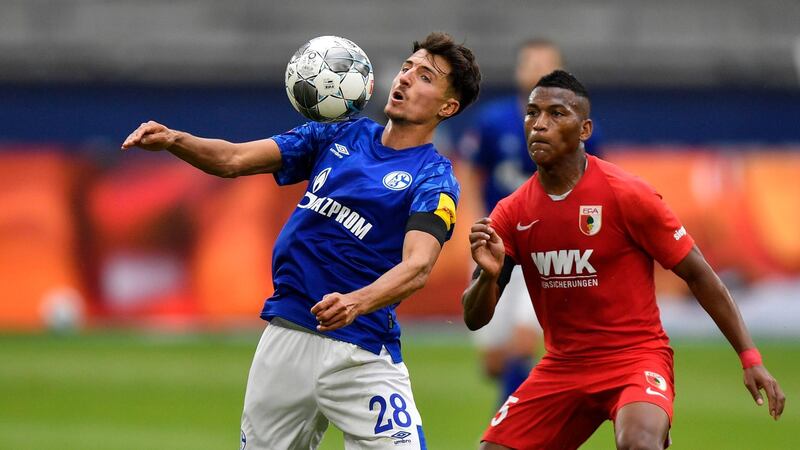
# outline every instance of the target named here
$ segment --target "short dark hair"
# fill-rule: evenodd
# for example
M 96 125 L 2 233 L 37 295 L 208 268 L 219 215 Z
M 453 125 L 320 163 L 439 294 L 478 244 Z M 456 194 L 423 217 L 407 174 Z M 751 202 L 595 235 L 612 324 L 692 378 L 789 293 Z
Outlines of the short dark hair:
M 448 78 L 460 105 L 454 116 L 459 114 L 478 98 L 480 89 L 481 73 L 472 51 L 462 44 L 457 44 L 449 34 L 441 32 L 432 32 L 421 42 L 415 41 L 413 45 L 413 52 L 423 49 L 431 54 L 440 56 L 447 60 L 452 69 Z
M 534 88 L 541 87 L 549 87 L 560 88 L 572 91 L 577 95 L 585 98 L 589 101 L 589 95 L 588 91 L 576 77 L 570 73 L 563 70 L 556 70 L 542 77 L 537 83 Z

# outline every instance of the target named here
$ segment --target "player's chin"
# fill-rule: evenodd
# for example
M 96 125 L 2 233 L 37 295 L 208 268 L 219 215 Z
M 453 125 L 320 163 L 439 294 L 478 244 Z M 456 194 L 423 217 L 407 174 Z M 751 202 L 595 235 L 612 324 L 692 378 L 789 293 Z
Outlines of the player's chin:
M 529 155 L 532 161 L 538 165 L 545 165 L 549 162 L 550 158 L 550 154 L 544 150 L 536 149 L 529 149 Z
M 401 109 L 389 103 L 384 109 L 384 113 L 390 120 L 397 121 L 401 121 L 405 120 L 405 115 Z

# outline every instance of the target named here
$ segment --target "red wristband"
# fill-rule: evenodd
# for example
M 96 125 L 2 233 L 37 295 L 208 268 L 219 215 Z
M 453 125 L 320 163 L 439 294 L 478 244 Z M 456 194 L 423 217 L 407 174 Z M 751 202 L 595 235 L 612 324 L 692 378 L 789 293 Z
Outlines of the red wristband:
M 762 358 L 760 353 L 757 348 L 750 348 L 739 353 L 739 357 L 741 361 L 743 369 L 747 369 L 758 365 L 762 365 Z

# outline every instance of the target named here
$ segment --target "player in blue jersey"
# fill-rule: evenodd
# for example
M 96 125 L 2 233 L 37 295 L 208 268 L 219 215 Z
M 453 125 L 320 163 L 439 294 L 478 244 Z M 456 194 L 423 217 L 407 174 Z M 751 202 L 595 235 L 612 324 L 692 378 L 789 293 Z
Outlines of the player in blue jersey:
M 469 167 L 482 186 L 482 198 L 486 215 L 493 210 L 498 201 L 509 195 L 531 177 L 537 167 L 529 157 L 522 123 L 528 96 L 541 77 L 563 67 L 562 53 L 554 42 L 543 39 L 531 39 L 519 46 L 514 76 L 517 92 L 488 103 L 478 111 L 476 123 L 467 132 L 461 142 L 459 150 L 462 156 L 470 162 Z M 473 337 L 480 353 L 485 373 L 499 384 L 501 404 L 527 378 L 535 360 L 536 349 L 540 340 L 540 331 L 520 269 L 516 268 L 500 300 L 492 322 L 475 333 Z M 588 153 L 597 155 L 597 131 L 585 145 Z
M 280 186 L 309 180 L 308 188 L 274 244 L 273 259 L 274 295 L 265 302 L 261 317 L 270 322 L 259 343 L 249 375 L 242 419 L 242 449 L 316 449 L 330 421 L 344 432 L 346 449 L 425 449 L 421 420 L 413 399 L 408 374 L 400 353 L 400 328 L 395 315 L 396 305 L 424 285 L 444 243 L 452 234 L 459 189 L 449 161 L 437 153 L 431 142 L 438 123 L 462 111 L 477 98 L 481 73 L 471 51 L 444 33 L 433 33 L 417 43 L 394 79 L 384 111 L 389 120 L 385 128 L 368 119 L 332 124 L 309 123 L 268 139 L 238 144 L 220 140 L 199 138 L 154 122 L 144 123 L 123 142 L 124 149 L 136 146 L 149 150 L 166 150 L 206 172 L 227 177 L 271 172 Z

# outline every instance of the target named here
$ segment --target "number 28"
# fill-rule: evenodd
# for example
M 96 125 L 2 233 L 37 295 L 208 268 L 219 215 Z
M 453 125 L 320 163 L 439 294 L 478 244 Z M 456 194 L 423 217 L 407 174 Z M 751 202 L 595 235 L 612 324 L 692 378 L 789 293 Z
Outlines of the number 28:
M 386 399 L 381 396 L 374 396 L 370 399 L 369 406 L 371 412 L 377 404 L 379 409 L 377 421 L 374 430 L 375 434 L 379 434 L 389 430 L 393 429 L 395 424 L 400 427 L 407 427 L 411 425 L 412 419 L 410 414 L 408 413 L 406 400 L 399 393 L 394 393 L 389 398 L 388 405 Z M 393 412 L 392 417 L 394 420 L 394 424 L 391 418 L 386 417 L 386 422 L 382 423 L 387 410 L 387 406 L 392 406 Z

